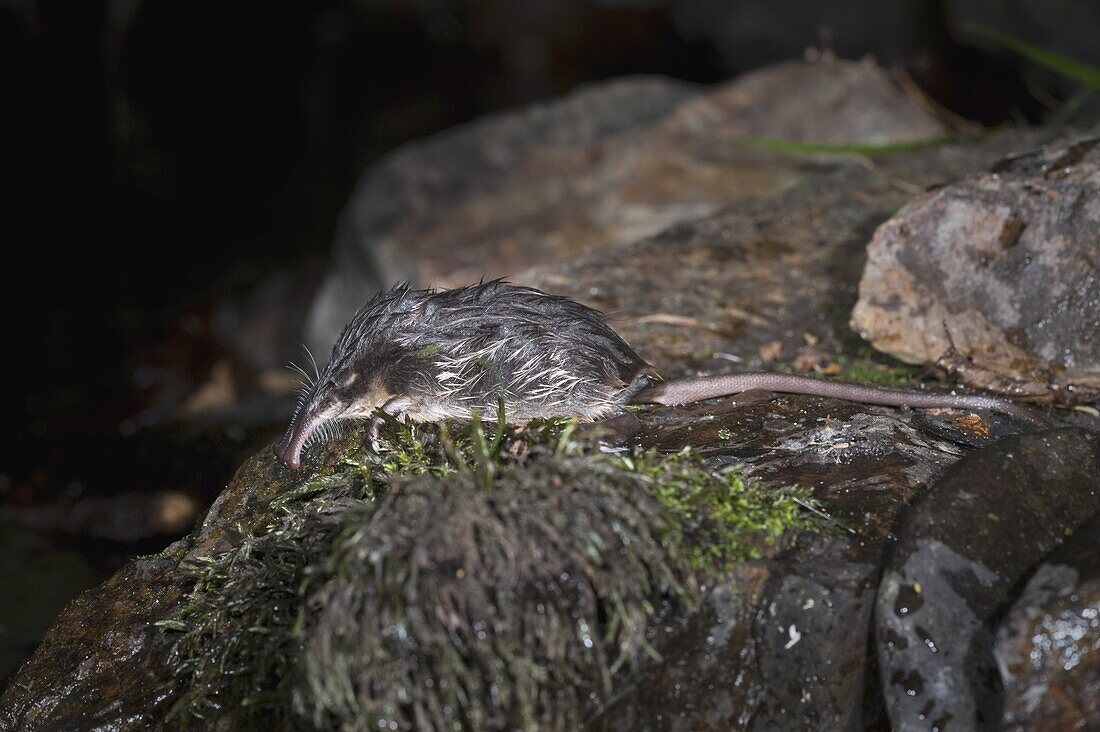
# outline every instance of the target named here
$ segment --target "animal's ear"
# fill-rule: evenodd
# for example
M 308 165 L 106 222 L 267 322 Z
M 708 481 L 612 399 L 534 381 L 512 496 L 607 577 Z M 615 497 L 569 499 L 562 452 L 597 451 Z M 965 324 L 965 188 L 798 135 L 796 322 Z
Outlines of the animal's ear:
M 339 384 L 340 388 L 345 388 L 349 387 L 356 381 L 358 377 L 358 373 L 355 371 L 351 371 L 348 375 L 343 378 Z

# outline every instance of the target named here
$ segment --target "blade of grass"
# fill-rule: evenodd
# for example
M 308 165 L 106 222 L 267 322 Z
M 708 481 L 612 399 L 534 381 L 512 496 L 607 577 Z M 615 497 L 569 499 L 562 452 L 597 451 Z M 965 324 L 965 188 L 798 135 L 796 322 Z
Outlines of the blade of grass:
M 479 413 L 474 412 L 471 417 L 471 439 L 475 470 L 475 475 L 478 483 L 484 490 L 491 490 L 493 486 L 494 470 L 493 457 L 490 453 Z
M 907 152 L 949 143 L 951 138 L 941 137 L 891 143 L 817 143 L 750 136 L 735 137 L 735 142 L 750 147 L 794 155 L 817 154 L 855 154 L 871 157 L 881 155 Z
M 1062 75 L 1080 82 L 1094 89 L 1100 89 L 1100 67 L 1069 57 L 1047 48 L 1026 42 L 1012 36 L 982 25 L 974 24 L 964 24 L 964 30 L 991 40 L 1010 49 L 1034 62 Z
M 490 454 L 495 459 L 499 454 L 500 446 L 504 436 L 506 428 L 505 402 L 503 393 L 498 396 L 497 430 L 490 448 Z
M 1094 98 L 1096 97 L 1098 90 L 1088 87 L 1081 87 L 1079 91 L 1066 100 L 1045 122 L 1052 128 L 1057 128 L 1065 124 L 1082 108 Z

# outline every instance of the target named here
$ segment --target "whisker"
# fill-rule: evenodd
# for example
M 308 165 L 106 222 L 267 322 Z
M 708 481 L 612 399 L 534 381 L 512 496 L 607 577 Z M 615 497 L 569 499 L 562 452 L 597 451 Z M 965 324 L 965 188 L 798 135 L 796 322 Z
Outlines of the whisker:
M 301 345 L 310 359 L 312 363 L 314 370 L 315 375 L 315 379 L 320 379 L 320 371 L 316 360 L 313 355 L 311 351 L 306 344 L 302 343 Z
M 301 367 L 292 361 L 287 366 L 287 368 L 301 375 L 305 380 L 305 385 L 307 389 L 312 387 L 316 382 L 316 379 L 307 372 Z

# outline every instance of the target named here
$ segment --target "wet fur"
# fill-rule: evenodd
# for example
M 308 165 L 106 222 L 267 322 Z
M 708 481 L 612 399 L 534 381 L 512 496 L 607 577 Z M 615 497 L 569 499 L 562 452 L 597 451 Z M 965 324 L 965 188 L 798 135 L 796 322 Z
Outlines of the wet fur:
M 421 421 L 469 417 L 475 412 L 495 419 L 501 397 L 510 423 L 566 414 L 594 420 L 620 411 L 631 396 L 657 379 L 654 371 L 603 319 L 600 313 L 570 299 L 496 280 L 450 290 L 415 290 L 405 283 L 377 295 L 358 310 L 335 344 L 330 362 L 303 397 L 279 453 L 286 463 L 296 465 L 301 447 L 316 429 L 333 421 L 369 418 L 377 407 Z

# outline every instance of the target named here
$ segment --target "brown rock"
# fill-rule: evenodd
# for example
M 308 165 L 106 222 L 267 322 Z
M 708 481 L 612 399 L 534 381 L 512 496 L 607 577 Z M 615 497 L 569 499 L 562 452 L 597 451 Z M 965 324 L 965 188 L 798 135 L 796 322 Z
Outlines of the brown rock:
M 874 347 L 911 364 L 930 363 L 943 359 L 968 385 L 1060 404 L 1100 397 L 1100 204 L 1100 136 L 1096 132 L 1003 160 L 988 170 L 919 197 L 878 228 L 870 245 L 852 324 Z
M 776 357 L 790 358 L 805 346 L 804 333 L 823 339 L 816 347 L 823 353 L 835 352 L 850 335 L 847 322 L 870 233 L 912 196 L 893 183 L 896 177 L 921 186 L 933 185 L 994 162 L 1021 139 L 1004 136 L 978 144 L 950 146 L 897 156 L 872 171 L 841 157 L 780 194 L 759 200 L 744 200 L 701 220 L 672 227 L 655 236 L 593 252 L 561 265 L 537 267 L 516 277 L 518 281 L 577 298 L 612 315 L 614 325 L 642 355 L 667 375 L 684 370 L 685 363 L 717 353 L 732 354 L 747 366 L 759 366 Z

